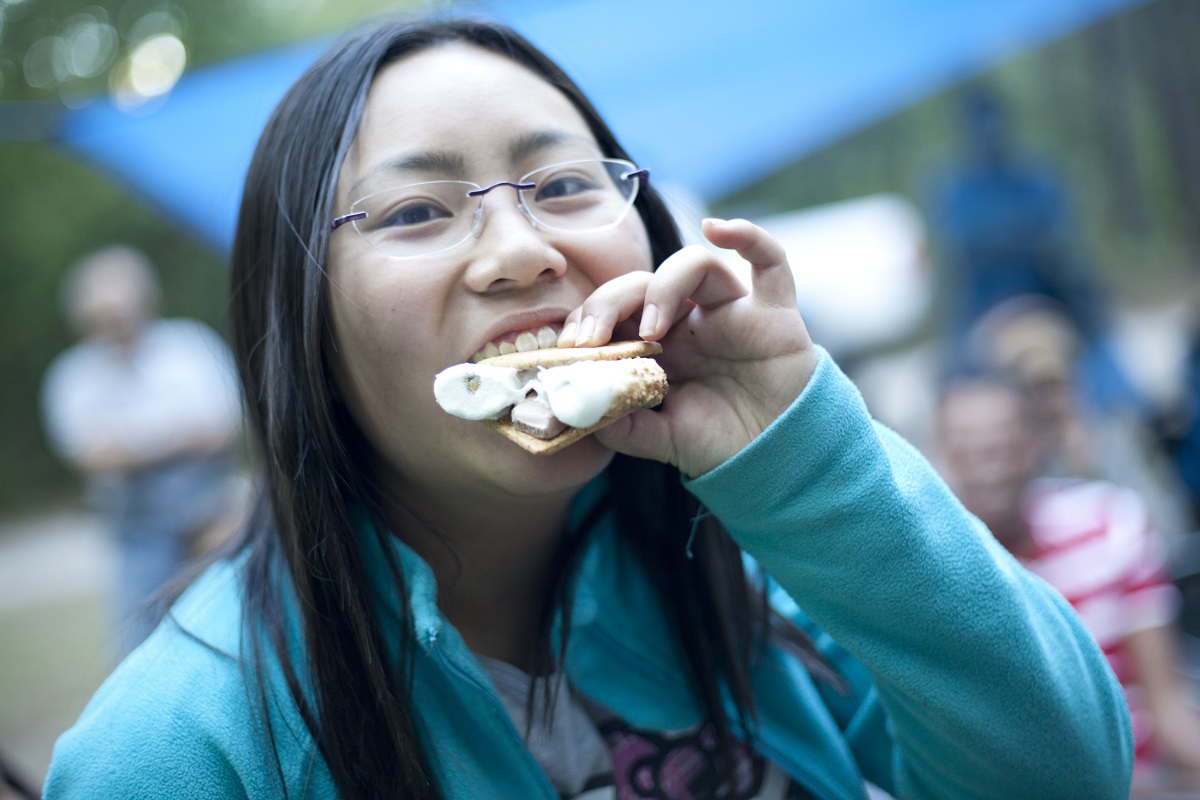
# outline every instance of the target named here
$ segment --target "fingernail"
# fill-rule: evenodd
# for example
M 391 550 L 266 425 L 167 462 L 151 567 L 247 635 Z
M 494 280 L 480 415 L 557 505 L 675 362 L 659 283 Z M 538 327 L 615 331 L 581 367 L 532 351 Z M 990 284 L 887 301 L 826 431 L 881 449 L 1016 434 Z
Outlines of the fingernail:
M 659 313 L 657 307 L 653 304 L 647 304 L 644 309 L 640 324 L 639 335 L 643 337 L 654 336 L 657 330 L 659 319 Z
M 575 342 L 577 332 L 579 327 L 577 322 L 572 320 L 566 323 L 560 333 L 558 340 L 558 345 L 571 344 Z
M 588 314 L 582 321 L 580 325 L 578 335 L 575 342 L 576 346 L 585 346 L 589 344 L 594 334 L 596 325 L 596 319 L 592 316 Z

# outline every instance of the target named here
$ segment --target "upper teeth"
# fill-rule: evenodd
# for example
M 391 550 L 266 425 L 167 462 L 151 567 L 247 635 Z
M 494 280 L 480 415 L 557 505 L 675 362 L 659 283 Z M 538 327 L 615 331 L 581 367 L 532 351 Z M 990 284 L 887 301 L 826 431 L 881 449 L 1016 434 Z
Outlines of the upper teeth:
M 488 343 L 485 348 L 474 355 L 470 361 L 476 362 L 499 355 L 515 352 L 525 352 L 540 349 L 552 348 L 557 346 L 558 334 L 556 330 L 550 326 L 545 326 L 535 331 L 531 330 L 521 332 L 514 341 L 503 341 L 498 344 Z

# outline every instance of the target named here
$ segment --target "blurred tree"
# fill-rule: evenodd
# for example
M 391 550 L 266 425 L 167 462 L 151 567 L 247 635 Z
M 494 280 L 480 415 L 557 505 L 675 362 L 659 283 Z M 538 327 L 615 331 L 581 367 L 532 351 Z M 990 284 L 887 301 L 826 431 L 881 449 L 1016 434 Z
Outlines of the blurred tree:
M 1186 0 L 1171 0 L 1152 5 L 1134 20 L 1142 48 L 1150 56 L 1145 60 L 1150 88 L 1162 112 L 1163 136 L 1177 177 L 1181 227 L 1188 242 L 1192 261 L 1200 266 L 1200 106 L 1195 100 L 1200 84 L 1200 67 L 1192 49 L 1200 33 L 1200 4 Z
M 0 95 L 5 99 L 57 99 L 76 104 L 105 91 L 137 45 L 156 35 L 173 35 L 183 43 L 189 67 L 338 31 L 366 17 L 384 12 L 398 12 L 419 4 L 414 0 L 167 0 L 0 0 Z M 419 3 L 425 8 L 437 3 Z
M 1112 206 L 1108 213 L 1128 230 L 1145 234 L 1150 223 L 1145 202 L 1144 186 L 1137 156 L 1135 121 L 1128 112 L 1136 103 L 1133 93 L 1136 88 L 1133 72 L 1137 66 L 1136 54 L 1132 53 L 1129 26 L 1118 20 L 1110 19 L 1099 22 L 1092 35 L 1087 38 L 1089 52 L 1099 83 L 1109 89 L 1098 93 L 1099 111 L 1103 123 L 1100 127 L 1102 145 L 1106 156 L 1105 165 L 1111 176 L 1112 190 L 1108 195 Z
M 713 212 L 724 215 L 773 213 L 883 192 L 895 192 L 921 202 L 928 199 L 930 181 L 962 148 L 957 111 L 964 93 L 983 83 L 997 90 L 1010 106 L 1017 139 L 1064 170 L 1078 204 L 1081 252 L 1122 302 L 1144 302 L 1177 296 L 1200 268 L 1200 105 L 1193 100 L 1200 92 L 1200 63 L 1192 56 L 1191 43 L 1200 40 L 1200 4 L 1192 0 L 1156 0 L 1049 45 L 1017 56 L 958 86 L 922 101 L 894 116 L 781 169 L 773 175 L 714 203 Z M 935 261 L 940 261 L 939 241 L 932 241 Z

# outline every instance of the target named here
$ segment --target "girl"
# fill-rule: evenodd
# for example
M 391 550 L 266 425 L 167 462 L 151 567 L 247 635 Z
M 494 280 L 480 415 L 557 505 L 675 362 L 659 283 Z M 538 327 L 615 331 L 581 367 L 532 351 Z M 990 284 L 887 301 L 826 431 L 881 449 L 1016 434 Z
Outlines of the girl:
M 908 445 L 872 423 L 852 386 L 805 332 L 782 248 L 747 221 L 706 221 L 702 232 L 715 247 L 736 250 L 752 270 L 746 287 L 705 247 L 683 248 L 666 207 L 577 88 L 527 41 L 495 24 L 462 21 L 381 24 L 344 40 L 297 82 L 267 124 L 248 176 L 232 261 L 235 344 L 265 476 L 260 501 L 237 543 L 184 593 L 149 641 L 123 664 L 56 747 L 48 797 L 792 797 L 859 798 L 878 787 L 900 797 L 1124 797 L 1129 787 L 1129 731 L 1119 688 L 1070 608 L 1001 552 Z M 661 342 L 671 390 L 661 409 L 640 411 L 551 457 L 531 457 L 483 425 L 449 416 L 433 402 L 433 375 L 493 346 L 532 341 L 571 347 L 639 337 Z

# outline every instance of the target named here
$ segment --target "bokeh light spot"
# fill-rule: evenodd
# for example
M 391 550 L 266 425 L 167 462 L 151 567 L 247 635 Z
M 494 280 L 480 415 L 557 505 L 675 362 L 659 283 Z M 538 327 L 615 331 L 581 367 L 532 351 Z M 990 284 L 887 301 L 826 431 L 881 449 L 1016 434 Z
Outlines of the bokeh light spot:
M 182 76 L 187 61 L 186 50 L 181 40 L 173 34 L 162 34 L 148 38 L 133 48 L 130 54 L 128 78 L 130 88 L 137 94 L 147 98 L 155 97 L 169 92 Z

